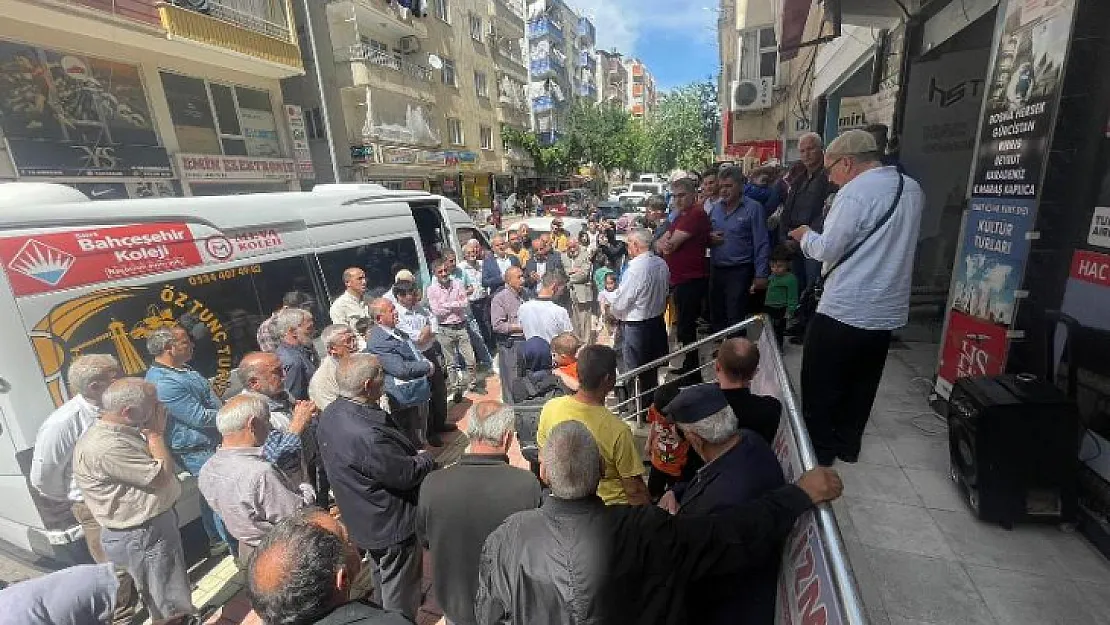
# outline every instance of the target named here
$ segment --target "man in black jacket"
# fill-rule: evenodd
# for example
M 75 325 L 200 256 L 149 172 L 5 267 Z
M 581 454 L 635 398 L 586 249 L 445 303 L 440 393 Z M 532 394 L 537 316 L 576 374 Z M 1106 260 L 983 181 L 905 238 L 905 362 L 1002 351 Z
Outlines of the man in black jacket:
M 750 385 L 760 362 L 760 354 L 756 344 L 745 338 L 735 338 L 724 341 L 719 348 L 715 363 L 717 384 L 724 394 L 738 421 L 739 427 L 752 430 L 759 434 L 767 443 L 772 444 L 780 423 L 782 412 L 781 402 L 776 397 L 756 395 L 751 392 Z
M 687 622 L 686 587 L 710 576 L 723 575 L 759 566 L 772 557 L 799 515 L 817 504 L 837 498 L 843 490 L 837 473 L 820 467 L 804 473 L 795 485 L 787 485 L 721 516 L 672 516 L 654 506 L 605 506 L 595 494 L 602 472 L 600 452 L 585 425 L 571 420 L 555 426 L 541 453 L 541 474 L 552 490 L 541 509 L 514 514 L 488 538 L 483 549 L 475 611 L 479 624 L 537 625 L 579 623 L 606 625 L 611 623 L 676 624 Z
M 421 489 L 417 518 L 417 532 L 421 545 L 431 551 L 435 595 L 448 621 L 454 625 L 475 625 L 474 600 L 477 589 L 478 564 L 482 546 L 488 535 L 513 513 L 538 507 L 542 501 L 540 484 L 532 473 L 509 465 L 508 452 L 513 440 L 514 410 L 512 406 L 487 401 L 476 404 L 469 411 L 467 433 L 470 443 L 468 450 L 455 466 L 434 473 L 426 479 Z
M 312 508 L 300 511 L 281 521 L 265 536 L 248 564 L 247 588 L 252 607 L 266 623 L 300 623 L 318 625 L 404 625 L 410 622 L 399 614 L 382 610 L 379 606 L 360 601 L 348 601 L 351 585 L 358 576 L 361 566 L 358 550 L 349 540 L 347 530 L 343 523 L 319 509 Z
M 801 161 L 805 166 L 805 173 L 793 183 L 783 207 L 779 225 L 779 241 L 790 241 L 789 232 L 803 225 L 808 226 L 816 232 L 823 232 L 824 211 L 827 198 L 837 190 L 837 186 L 829 180 L 828 173 L 824 166 L 824 149 L 822 137 L 815 133 L 806 133 L 799 138 L 798 145 Z M 793 272 L 801 289 L 811 286 L 816 280 L 821 269 L 821 262 L 806 258 L 797 245 L 792 245 L 794 253 Z
M 421 481 L 435 468 L 435 459 L 423 450 L 419 451 L 388 414 L 378 408 L 384 376 L 379 358 L 366 354 L 353 354 L 339 365 L 336 378 L 340 396 L 321 416 L 317 434 L 322 455 L 338 506 L 358 546 L 367 550 L 379 568 L 383 604 L 386 609 L 398 611 L 414 621 L 421 601 L 422 553 L 415 539 L 416 508 Z

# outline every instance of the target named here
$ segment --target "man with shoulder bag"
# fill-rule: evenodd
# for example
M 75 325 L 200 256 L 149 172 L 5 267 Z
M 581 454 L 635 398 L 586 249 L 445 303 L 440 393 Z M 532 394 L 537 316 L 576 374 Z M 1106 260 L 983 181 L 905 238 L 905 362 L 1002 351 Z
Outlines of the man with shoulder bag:
M 879 386 L 893 330 L 907 323 L 913 263 L 925 195 L 916 181 L 899 173 L 896 167 L 883 166 L 873 135 L 861 130 L 850 130 L 834 140 L 825 152 L 825 166 L 831 181 L 841 187 L 825 220 L 822 234 L 803 226 L 789 231 L 807 257 L 823 262 L 822 275 L 798 308 L 808 305 L 814 312 L 806 333 L 801 378 L 804 416 L 820 464 L 830 466 L 838 459 L 849 463 L 858 461 L 862 436 Z
M 378 357 L 384 372 L 384 392 L 388 398 L 392 420 L 406 433 L 417 448 L 421 448 L 427 443 L 439 443 L 438 435 L 434 432 L 427 434 L 428 403 L 431 398 L 431 387 L 429 376 L 433 374 L 435 365 L 421 354 L 410 338 L 397 328 L 398 314 L 395 305 L 387 299 L 379 298 L 370 303 L 370 311 L 375 323 L 371 330 L 365 351 Z

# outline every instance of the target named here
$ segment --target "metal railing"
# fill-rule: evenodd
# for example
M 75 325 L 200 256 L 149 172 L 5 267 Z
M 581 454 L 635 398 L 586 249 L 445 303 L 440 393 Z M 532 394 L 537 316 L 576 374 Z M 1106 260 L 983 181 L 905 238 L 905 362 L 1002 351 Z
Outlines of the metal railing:
M 633 383 L 633 392 L 630 397 L 617 403 L 615 409 L 636 401 L 641 396 L 654 391 L 640 392 L 638 376 L 667 365 L 672 359 L 678 358 L 707 344 L 733 336 L 743 330 L 756 329 L 759 334 L 765 333 L 769 339 L 761 350 L 761 367 L 769 367 L 780 385 L 787 435 L 791 435 L 803 472 L 817 467 L 816 458 L 801 411 L 795 398 L 795 393 L 780 352 L 775 343 L 773 330 L 763 314 L 749 318 L 735 325 L 697 340 L 651 362 L 618 375 L 617 380 L 618 385 L 626 384 L 630 379 Z M 827 622 L 831 625 L 868 625 L 869 621 L 834 512 L 829 503 L 817 507 L 814 519 L 838 604 L 827 608 L 837 610 L 837 615 L 829 614 Z M 675 378 L 698 374 L 714 362 L 710 359 L 696 369 Z M 634 411 L 637 424 L 642 423 L 642 411 Z M 780 575 L 794 574 L 784 567 Z
M 209 0 L 207 13 L 212 17 L 226 21 L 268 36 L 287 41 L 291 40 L 285 2 L 281 0 Z M 188 7 L 183 4 L 178 6 Z
M 432 82 L 432 70 L 427 67 L 404 60 L 394 55 L 372 47 L 364 43 L 352 44 L 349 51 L 351 60 L 356 61 L 362 61 L 397 71 L 405 75 L 427 82 Z

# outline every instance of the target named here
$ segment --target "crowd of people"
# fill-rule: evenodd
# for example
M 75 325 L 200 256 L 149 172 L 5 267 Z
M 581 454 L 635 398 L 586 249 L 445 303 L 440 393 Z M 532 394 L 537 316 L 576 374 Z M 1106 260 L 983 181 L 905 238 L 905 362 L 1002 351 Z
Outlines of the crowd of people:
M 855 462 L 893 328 L 905 323 L 910 267 L 923 195 L 914 181 L 881 164 L 875 140 L 867 133 L 851 131 L 824 150 L 817 135 L 802 137 L 803 170 L 783 181 L 769 168 L 747 177 L 735 166 L 673 177 L 670 203 L 653 198 L 643 226 L 618 234 L 601 220 L 572 238 L 556 219 L 550 233 L 533 235 L 526 227 L 493 238 L 488 251 L 476 239 L 464 243 L 461 263 L 449 249 L 432 263 L 429 285 L 402 269 L 388 290 L 370 291 L 363 268 L 349 267 L 318 340 L 305 295 L 292 292 L 257 332 L 261 351 L 244 355 L 236 372 L 239 387 L 220 398 L 191 366 L 194 339 L 180 325 L 156 329 L 146 340 L 153 361 L 144 379 L 125 377 L 111 355 L 80 355 L 68 368 L 72 399 L 47 418 L 36 441 L 30 481 L 45 497 L 71 506 L 97 563 L 72 568 L 3 590 L 0 599 L 29 622 L 128 622 L 140 599 L 155 621 L 194 612 L 174 503 L 181 497 L 178 469 L 198 476 L 203 522 L 214 552 L 229 550 L 245 570 L 250 602 L 266 624 L 414 622 L 421 604 L 424 550 L 431 554 L 434 590 L 448 623 L 769 623 L 775 621 L 775 590 L 783 540 L 799 515 L 843 492 L 836 472 L 819 466 L 788 485 L 772 448 L 783 410 L 777 399 L 750 391 L 761 358 L 757 346 L 742 335 L 725 336 L 715 347 L 712 382 L 702 382 L 696 350 L 660 385 L 659 370 L 645 367 L 672 352 L 666 310 L 673 309 L 673 334 L 679 345 L 694 343 L 705 313 L 712 329 L 725 330 L 764 306 L 776 324 L 801 310 L 793 290 L 809 281 L 805 263 L 823 261 L 822 295 L 804 325 L 803 408 L 820 464 Z M 467 453 L 453 466 L 441 467 L 434 452 L 449 431 L 448 407 L 483 387 L 496 369 L 503 399 L 472 402 L 466 416 Z M 623 372 L 633 372 L 630 402 L 651 428 L 643 449 L 609 401 Z M 517 444 L 539 450 L 531 471 L 509 465 L 508 451 Z M 753 186 L 781 199 L 781 206 L 765 206 Z M 62 577 L 78 594 L 55 592 Z M 824 190 L 840 187 L 830 210 Z

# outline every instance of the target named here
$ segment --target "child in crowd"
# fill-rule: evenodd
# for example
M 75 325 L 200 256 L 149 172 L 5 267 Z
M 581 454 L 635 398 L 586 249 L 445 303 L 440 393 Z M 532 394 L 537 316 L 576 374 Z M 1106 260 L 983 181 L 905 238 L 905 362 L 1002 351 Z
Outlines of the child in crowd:
M 617 276 L 614 272 L 610 271 L 603 276 L 603 290 L 599 291 L 598 298 L 600 313 L 598 317 L 598 324 L 597 343 L 609 346 L 614 346 L 618 323 L 611 313 L 610 308 L 618 286 Z
M 695 470 L 703 464 L 679 431 L 674 421 L 665 414 L 666 407 L 678 395 L 681 388 L 673 380 L 657 388 L 651 405 L 648 410 L 648 420 L 650 429 L 645 451 L 651 462 L 648 483 L 648 489 L 653 501 L 658 500 L 668 488 L 676 483 L 691 480 Z
M 359 318 L 354 325 L 354 329 L 359 353 L 365 350 L 371 325 L 369 319 L 365 318 Z
M 577 354 L 581 346 L 578 338 L 574 333 L 565 332 L 555 336 L 551 343 L 551 349 L 554 367 L 553 372 L 570 392 L 577 392 L 579 388 L 577 365 Z
M 779 245 L 772 252 L 770 256 L 770 266 L 771 274 L 769 278 L 764 301 L 764 311 L 770 318 L 780 350 L 782 349 L 788 319 L 793 318 L 799 299 L 797 278 L 791 273 L 791 250 L 785 246 Z

